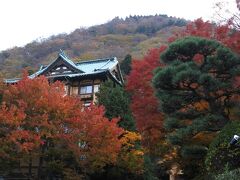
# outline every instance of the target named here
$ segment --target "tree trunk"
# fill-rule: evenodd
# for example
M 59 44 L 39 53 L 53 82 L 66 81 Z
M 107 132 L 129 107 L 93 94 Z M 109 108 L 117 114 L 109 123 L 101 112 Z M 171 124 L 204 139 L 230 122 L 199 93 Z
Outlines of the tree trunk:
M 43 157 L 45 149 L 45 145 L 44 143 L 41 147 L 40 157 L 39 158 L 38 171 L 37 180 L 41 180 L 42 171 L 43 161 Z
M 30 151 L 29 158 L 28 171 L 28 172 L 30 179 L 32 176 L 32 155 Z

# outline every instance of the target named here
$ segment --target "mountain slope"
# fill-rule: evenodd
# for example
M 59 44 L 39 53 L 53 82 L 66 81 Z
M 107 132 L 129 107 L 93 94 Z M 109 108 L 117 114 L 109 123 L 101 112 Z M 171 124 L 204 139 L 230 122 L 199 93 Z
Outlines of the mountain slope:
M 166 43 L 168 37 L 171 36 L 171 31 L 186 25 L 187 21 L 186 20 L 173 17 L 169 17 L 165 15 L 157 15 L 153 16 L 130 16 L 125 19 L 115 18 L 111 21 L 104 24 L 90 27 L 86 29 L 82 28 L 76 30 L 69 34 L 61 34 L 37 41 L 32 42 L 23 47 L 17 47 L 0 52 L 0 73 L 2 73 L 5 78 L 15 77 L 20 75 L 23 68 L 34 70 L 38 69 L 41 64 L 47 64 L 57 57 L 56 53 L 61 49 L 64 50 L 69 57 L 76 60 L 83 59 L 91 59 L 115 56 L 121 61 L 127 54 L 131 54 L 136 58 L 140 58 L 145 54 L 148 49 L 155 47 L 159 47 L 159 45 Z

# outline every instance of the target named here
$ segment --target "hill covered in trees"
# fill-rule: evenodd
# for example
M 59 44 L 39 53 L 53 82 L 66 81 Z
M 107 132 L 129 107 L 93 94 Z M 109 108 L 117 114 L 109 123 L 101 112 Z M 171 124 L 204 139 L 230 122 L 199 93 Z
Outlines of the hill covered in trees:
M 84 59 L 91 59 L 115 56 L 121 61 L 127 54 L 131 54 L 135 58 L 142 58 L 148 49 L 154 48 L 166 43 L 168 38 L 172 35 L 173 32 L 186 25 L 187 21 L 186 20 L 173 17 L 169 17 L 166 15 L 156 15 L 154 16 L 131 16 L 124 19 L 117 17 L 107 23 L 86 28 L 79 28 L 69 34 L 61 34 L 52 36 L 46 39 L 36 40 L 22 47 L 16 47 L 0 52 L 0 72 L 4 78 L 9 78 L 19 76 L 23 68 L 26 68 L 30 70 L 37 70 L 41 64 L 47 64 L 56 58 L 56 54 L 61 49 L 65 51 L 71 58 L 79 60 Z

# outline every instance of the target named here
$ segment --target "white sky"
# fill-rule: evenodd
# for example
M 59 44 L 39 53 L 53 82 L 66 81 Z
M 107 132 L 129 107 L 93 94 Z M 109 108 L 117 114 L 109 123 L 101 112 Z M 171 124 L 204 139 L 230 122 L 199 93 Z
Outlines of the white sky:
M 86 27 L 107 22 L 117 16 L 124 18 L 130 15 L 145 15 L 166 14 L 169 16 L 173 16 L 193 20 L 202 17 L 204 20 L 211 19 L 214 12 L 214 4 L 220 0 L 0 0 L 0 20 L 1 24 L 0 29 L 0 50 L 2 50 L 16 46 L 22 46 L 40 37 L 47 37 L 61 33 L 68 33 L 80 27 Z M 227 0 L 233 2 L 236 0 Z

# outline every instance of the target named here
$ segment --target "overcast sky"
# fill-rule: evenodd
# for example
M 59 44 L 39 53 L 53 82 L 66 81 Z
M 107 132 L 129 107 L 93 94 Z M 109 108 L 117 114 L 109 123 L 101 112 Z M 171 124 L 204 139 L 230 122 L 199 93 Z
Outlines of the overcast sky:
M 166 14 L 169 16 L 173 16 L 193 20 L 201 17 L 206 20 L 211 19 L 214 13 L 214 4 L 220 0 L 0 0 L 0 20 L 1 24 L 0 29 L 0 50 L 2 50 L 16 46 L 22 46 L 38 38 L 47 37 L 61 33 L 69 33 L 75 29 L 81 27 L 88 27 L 90 26 L 104 23 L 112 19 L 117 16 L 124 18 L 130 15 L 145 15 Z M 227 0 L 233 2 L 236 0 Z

